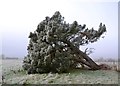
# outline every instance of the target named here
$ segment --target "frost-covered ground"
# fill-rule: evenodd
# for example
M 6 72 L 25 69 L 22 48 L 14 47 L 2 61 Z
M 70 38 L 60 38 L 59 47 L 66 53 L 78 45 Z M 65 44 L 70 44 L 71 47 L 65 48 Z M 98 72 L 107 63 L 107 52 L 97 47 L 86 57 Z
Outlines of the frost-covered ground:
M 2 76 L 4 77 L 3 79 L 3 83 L 12 84 L 45 84 L 50 83 L 48 84 L 52 83 L 51 84 L 53 83 L 58 84 L 118 84 L 118 73 L 117 71 L 109 70 L 99 70 L 95 71 L 87 70 L 78 69 L 72 70 L 68 73 L 58 74 L 59 73 L 51 74 L 53 73 L 43 74 L 33 74 L 27 75 L 25 71 L 22 68 L 22 60 L 3 60 L 2 63 Z

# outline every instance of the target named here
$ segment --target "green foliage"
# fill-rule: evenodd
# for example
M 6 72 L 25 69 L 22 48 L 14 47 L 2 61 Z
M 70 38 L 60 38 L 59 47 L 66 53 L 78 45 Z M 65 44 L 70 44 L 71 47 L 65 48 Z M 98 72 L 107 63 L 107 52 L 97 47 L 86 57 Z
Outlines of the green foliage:
M 106 30 L 106 29 L 105 25 L 100 24 L 99 29 L 98 31 L 97 31 L 93 29 L 88 30 L 88 27 L 86 30 L 85 26 L 86 27 L 85 23 L 83 26 L 78 24 L 77 21 L 75 21 L 71 24 L 66 24 L 65 20 L 64 22 L 64 17 L 62 17 L 59 11 L 56 11 L 54 15 L 51 18 L 47 17 L 43 21 L 38 24 L 36 31 L 32 32 L 30 32 L 29 39 L 30 37 L 30 41 L 28 47 L 28 54 L 24 59 L 23 64 L 24 62 L 23 68 L 29 72 L 27 73 L 38 73 L 53 72 L 57 72 L 62 73 L 60 72 L 65 72 L 70 68 L 72 63 L 75 63 L 72 59 L 74 56 L 70 47 L 63 41 L 68 40 L 72 43 L 72 44 L 78 48 L 79 48 L 80 45 L 82 45 L 95 42 Z

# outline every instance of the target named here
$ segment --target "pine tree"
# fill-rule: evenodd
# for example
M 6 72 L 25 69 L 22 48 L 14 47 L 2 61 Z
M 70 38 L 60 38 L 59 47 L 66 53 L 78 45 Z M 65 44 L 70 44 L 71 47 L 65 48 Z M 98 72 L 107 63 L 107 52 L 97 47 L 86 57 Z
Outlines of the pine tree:
M 86 28 L 86 25 L 79 25 L 77 21 L 75 21 L 71 24 L 65 22 L 67 21 L 64 21 L 64 17 L 62 17 L 59 11 L 56 11 L 54 15 L 51 18 L 47 16 L 43 21 L 38 24 L 37 29 L 32 33 L 31 31 L 29 37 L 30 39 L 28 47 L 28 55 L 24 58 L 23 63 L 23 67 L 26 71 L 27 69 L 28 74 L 33 73 L 41 73 L 54 72 L 63 73 L 61 72 L 66 72 L 74 65 L 75 68 L 78 63 L 82 64 L 80 65 L 85 65 L 92 69 L 100 69 L 100 67 L 84 52 L 79 49 L 81 45 L 87 45 L 87 44 L 96 42 L 106 30 L 106 26 L 104 24 L 100 23 L 100 25 L 98 31 L 93 29 L 94 28 L 90 29 Z

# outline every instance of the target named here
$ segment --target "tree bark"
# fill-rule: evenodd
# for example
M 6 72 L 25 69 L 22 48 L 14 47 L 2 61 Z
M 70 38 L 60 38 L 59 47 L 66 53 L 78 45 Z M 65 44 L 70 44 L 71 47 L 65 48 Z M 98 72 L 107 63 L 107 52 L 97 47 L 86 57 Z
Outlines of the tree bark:
M 86 65 L 92 69 L 92 70 L 96 70 L 100 69 L 99 65 L 98 65 L 86 54 L 80 50 L 78 50 L 80 49 L 75 46 L 69 41 L 64 39 L 65 40 L 61 40 L 65 43 L 66 43 L 77 56 L 77 58 L 73 58 L 73 60 L 74 60 L 81 63 Z M 78 59 L 78 57 L 79 57 L 79 58 Z

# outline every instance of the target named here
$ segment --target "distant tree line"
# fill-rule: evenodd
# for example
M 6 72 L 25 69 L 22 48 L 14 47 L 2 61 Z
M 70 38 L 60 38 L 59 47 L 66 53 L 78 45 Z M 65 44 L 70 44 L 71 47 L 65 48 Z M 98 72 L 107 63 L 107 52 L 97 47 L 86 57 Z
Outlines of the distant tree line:
M 101 57 L 97 59 L 94 61 L 99 62 L 117 62 L 118 60 L 119 59 L 111 58 L 105 58 Z
M 3 53 L 1 56 L 0 54 L 0 58 L 5 59 L 18 59 L 18 57 L 6 57 Z

